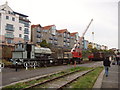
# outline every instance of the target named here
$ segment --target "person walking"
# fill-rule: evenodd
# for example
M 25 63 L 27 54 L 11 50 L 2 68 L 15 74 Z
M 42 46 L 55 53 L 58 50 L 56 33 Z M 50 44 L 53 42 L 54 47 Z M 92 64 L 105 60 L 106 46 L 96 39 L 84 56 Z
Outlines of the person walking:
M 117 65 L 119 65 L 120 55 L 119 51 L 116 56 Z
M 108 77 L 108 73 L 110 65 L 111 61 L 110 63 L 109 57 L 107 57 L 103 60 L 103 64 L 105 69 L 105 73 L 106 77 Z

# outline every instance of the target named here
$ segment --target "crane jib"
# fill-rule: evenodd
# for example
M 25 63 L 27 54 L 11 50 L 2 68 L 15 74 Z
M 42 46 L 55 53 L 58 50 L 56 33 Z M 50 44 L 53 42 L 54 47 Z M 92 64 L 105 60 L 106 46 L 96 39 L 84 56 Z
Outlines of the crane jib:
M 92 18 L 91 20 L 87 27 L 80 38 L 76 43 L 72 49 L 71 52 L 74 52 L 72 51 L 77 49 L 75 48 L 79 48 L 77 47 L 82 48 L 82 40 L 84 36 L 91 24 L 93 20 Z M 81 49 L 80 51 L 82 51 Z

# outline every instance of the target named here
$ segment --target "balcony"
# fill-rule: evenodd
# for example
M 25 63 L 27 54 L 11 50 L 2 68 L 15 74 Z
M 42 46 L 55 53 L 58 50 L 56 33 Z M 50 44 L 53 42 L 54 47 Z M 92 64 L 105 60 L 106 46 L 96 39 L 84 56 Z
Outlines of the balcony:
M 47 30 L 43 30 L 43 32 L 47 33 L 49 31 Z
M 67 41 L 67 43 L 70 43 L 70 41 Z
M 29 34 L 29 30 L 26 28 L 25 27 L 24 34 Z
M 67 36 L 64 36 L 64 38 L 67 38 Z
M 48 39 L 52 40 L 55 38 L 51 37 Z
M 28 41 L 29 39 L 28 35 L 24 35 L 24 40 Z
M 14 35 L 10 33 L 6 33 L 5 36 L 5 38 L 9 38 L 13 39 L 14 37 Z
M 64 47 L 68 47 L 65 43 Z
M 29 19 L 25 18 L 27 17 L 21 17 L 20 15 L 19 20 L 20 20 L 28 22 L 30 22 Z
M 38 29 L 37 32 L 40 33 L 42 31 Z
M 56 45 L 58 45 L 58 43 L 56 42 L 53 43 Z
M 24 23 L 24 27 L 29 27 L 31 25 Z
M 10 31 L 14 31 L 14 27 L 10 27 L 6 26 L 5 29 Z
M 58 40 L 57 37 L 53 37 L 55 38 L 53 39 L 57 41 Z
M 37 35 L 37 38 L 41 38 L 41 35 Z
M 42 42 L 42 40 L 37 40 L 37 44 L 38 43 Z
M 71 39 L 71 37 L 68 37 L 68 39 Z
M 64 42 L 67 42 L 67 40 L 64 40 Z

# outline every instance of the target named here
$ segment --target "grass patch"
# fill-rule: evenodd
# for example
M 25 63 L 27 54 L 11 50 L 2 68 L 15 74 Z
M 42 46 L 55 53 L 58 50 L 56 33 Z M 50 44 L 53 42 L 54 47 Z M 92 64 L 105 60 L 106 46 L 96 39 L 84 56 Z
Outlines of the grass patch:
M 80 88 L 80 90 L 83 90 L 81 89 L 85 90 L 85 88 L 88 89 L 88 88 L 92 88 L 99 75 L 103 69 L 103 67 L 97 67 L 95 70 L 89 73 L 84 76 L 79 78 L 78 80 L 74 82 L 69 85 L 69 89 L 70 88 L 76 89 L 74 88 Z
M 7 60 L 3 59 L 0 61 L 6 65 L 12 65 L 12 62 L 11 62 Z
M 46 80 L 47 80 L 60 76 L 71 72 L 78 71 L 78 70 L 83 71 L 93 69 L 89 67 L 73 67 L 73 68 L 65 70 L 55 74 L 50 75 L 46 77 L 38 79 L 25 82 L 14 84 L 16 85 L 12 85 L 4 87 L 3 89 L 8 88 L 12 89 L 13 88 L 15 90 L 19 90 L 19 89 L 27 87 L 33 85 L 33 84 L 42 82 Z

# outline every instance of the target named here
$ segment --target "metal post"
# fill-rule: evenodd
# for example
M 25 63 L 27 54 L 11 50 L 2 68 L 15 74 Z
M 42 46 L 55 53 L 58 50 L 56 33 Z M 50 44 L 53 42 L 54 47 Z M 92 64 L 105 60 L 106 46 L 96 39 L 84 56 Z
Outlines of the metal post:
M 26 70 L 28 70 L 28 64 L 26 62 Z
M 2 66 L 0 62 L 0 73 L 2 70 Z
M 16 63 L 16 67 L 15 71 L 17 72 L 17 61 Z
M 34 70 L 35 68 L 35 62 L 34 64 Z

